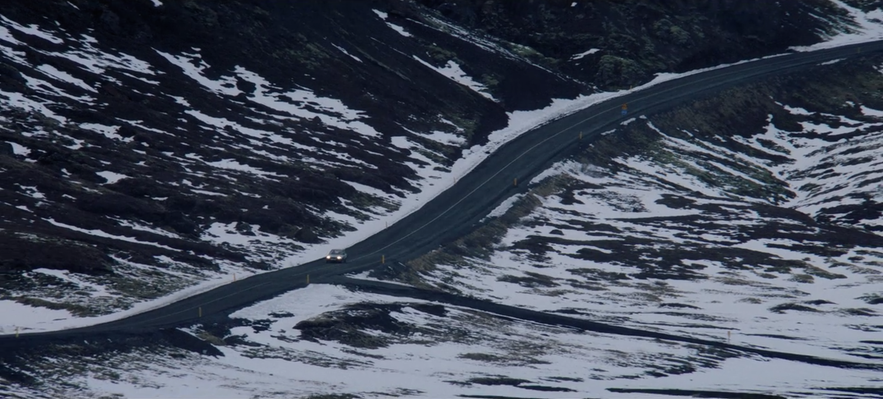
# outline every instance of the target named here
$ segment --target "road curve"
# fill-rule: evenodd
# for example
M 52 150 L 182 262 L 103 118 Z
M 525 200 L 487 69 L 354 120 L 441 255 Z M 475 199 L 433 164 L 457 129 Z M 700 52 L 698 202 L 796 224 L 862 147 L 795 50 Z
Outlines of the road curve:
M 883 44 L 882 40 L 818 51 L 787 54 L 743 63 L 690 75 L 605 101 L 541 126 L 502 146 L 468 174 L 460 178 L 455 184 L 419 209 L 388 228 L 352 246 L 349 263 L 341 265 L 327 265 L 320 259 L 299 266 L 252 276 L 158 308 L 111 322 L 75 329 L 0 336 L 0 348 L 35 345 L 56 339 L 66 339 L 100 333 L 135 333 L 184 326 L 225 317 L 235 310 L 306 285 L 308 277 L 317 280 L 370 269 L 379 265 L 383 255 L 387 262 L 407 260 L 416 257 L 468 232 L 492 209 L 512 195 L 526 191 L 526 184 L 513 185 L 514 180 L 526 182 L 550 166 L 578 149 L 580 132 L 583 142 L 588 142 L 603 132 L 615 128 L 626 118 L 619 113 L 622 103 L 628 103 L 629 113 L 628 118 L 660 112 L 697 97 L 774 75 L 809 68 L 822 62 L 882 52 Z

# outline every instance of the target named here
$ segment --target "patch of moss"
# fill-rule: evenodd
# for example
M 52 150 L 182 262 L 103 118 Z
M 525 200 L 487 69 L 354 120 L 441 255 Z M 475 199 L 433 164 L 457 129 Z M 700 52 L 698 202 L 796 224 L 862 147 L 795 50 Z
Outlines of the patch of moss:
M 806 274 L 794 274 L 791 279 L 788 280 L 791 281 L 806 284 L 810 284 L 814 282 L 814 279 L 812 275 Z
M 784 313 L 789 310 L 799 311 L 806 312 L 820 312 L 816 309 L 808 306 L 794 303 L 785 303 L 783 304 L 777 305 L 770 308 L 770 311 L 777 313 Z
M 427 46 L 426 51 L 430 58 L 435 61 L 439 65 L 444 65 L 449 61 L 456 60 L 456 53 L 450 50 L 435 45 Z

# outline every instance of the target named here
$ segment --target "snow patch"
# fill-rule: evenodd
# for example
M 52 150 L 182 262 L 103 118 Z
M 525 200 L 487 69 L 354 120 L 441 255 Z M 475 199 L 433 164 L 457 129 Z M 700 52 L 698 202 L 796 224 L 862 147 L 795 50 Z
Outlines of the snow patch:
M 461 69 L 459 65 L 453 61 L 448 61 L 444 67 L 438 68 L 424 61 L 418 57 L 414 56 L 413 58 L 422 64 L 432 69 L 446 77 L 456 82 L 469 88 L 479 94 L 493 101 L 496 101 L 488 91 L 487 87 L 475 81 Z
M 95 173 L 100 176 L 106 180 L 106 184 L 114 184 L 119 181 L 123 179 L 129 178 L 129 176 L 122 174 L 110 171 L 100 171 Z
M 583 58 L 588 55 L 594 54 L 600 51 L 600 49 L 594 48 L 593 48 L 584 52 L 576 54 L 572 56 L 571 56 L 570 60 L 578 60 Z M 576 4 L 575 2 L 574 5 Z

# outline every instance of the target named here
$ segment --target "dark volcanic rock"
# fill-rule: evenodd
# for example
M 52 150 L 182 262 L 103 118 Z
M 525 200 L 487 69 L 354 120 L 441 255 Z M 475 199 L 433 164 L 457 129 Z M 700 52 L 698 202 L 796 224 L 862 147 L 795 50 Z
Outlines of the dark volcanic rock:
M 54 237 L 42 237 L 4 232 L 0 232 L 0 272 L 14 270 L 31 270 L 37 268 L 59 269 L 88 274 L 100 274 L 112 272 L 113 261 L 100 247 L 81 244 L 76 241 Z
M 619 1 L 513 1 L 470 0 L 464 1 L 432 0 L 417 0 L 422 4 L 463 25 L 477 29 L 515 44 L 529 47 L 534 61 L 601 88 L 625 87 L 646 81 L 656 72 L 679 72 L 781 52 L 791 46 L 812 44 L 820 41 L 819 32 L 831 32 L 833 25 L 845 16 L 825 0 L 786 2 L 720 0 L 703 2 L 659 2 L 639 0 Z M 578 57 L 592 48 L 598 51 Z

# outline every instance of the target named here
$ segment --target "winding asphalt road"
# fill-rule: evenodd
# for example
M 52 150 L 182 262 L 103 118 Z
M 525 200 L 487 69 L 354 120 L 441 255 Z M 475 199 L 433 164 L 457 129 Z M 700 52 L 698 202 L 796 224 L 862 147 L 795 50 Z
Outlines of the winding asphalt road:
M 0 348 L 22 347 L 107 333 L 140 333 L 175 327 L 182 327 L 227 317 L 233 311 L 307 285 L 308 278 L 315 282 L 342 281 L 340 276 L 379 267 L 382 255 L 387 263 L 412 259 L 467 233 L 492 209 L 514 194 L 525 192 L 528 181 L 558 161 L 578 150 L 581 143 L 588 143 L 602 132 L 612 130 L 626 119 L 660 112 L 692 99 L 774 75 L 804 70 L 827 61 L 850 58 L 882 52 L 883 40 L 810 52 L 792 53 L 743 63 L 690 75 L 605 101 L 539 127 L 502 146 L 452 187 L 397 223 L 348 249 L 350 255 L 349 264 L 328 265 L 318 260 L 294 267 L 249 277 L 156 309 L 111 322 L 76 329 L 0 336 Z M 533 315 L 527 310 L 444 294 L 433 299 L 465 306 L 522 314 L 526 319 L 548 318 L 571 319 L 560 315 Z M 648 336 L 653 333 L 583 321 L 579 323 L 603 326 L 609 333 Z M 394 295 L 408 292 L 417 297 L 428 295 L 424 292 L 395 290 L 393 285 L 368 284 L 373 290 Z M 658 338 L 692 342 L 690 338 L 667 336 Z M 628 103 L 629 115 L 621 115 L 621 106 Z M 860 363 L 854 363 L 855 367 L 866 368 Z M 845 364 L 837 364 L 841 367 L 853 367 Z M 722 344 L 702 341 L 703 344 Z

